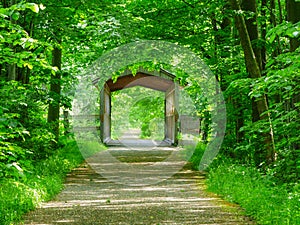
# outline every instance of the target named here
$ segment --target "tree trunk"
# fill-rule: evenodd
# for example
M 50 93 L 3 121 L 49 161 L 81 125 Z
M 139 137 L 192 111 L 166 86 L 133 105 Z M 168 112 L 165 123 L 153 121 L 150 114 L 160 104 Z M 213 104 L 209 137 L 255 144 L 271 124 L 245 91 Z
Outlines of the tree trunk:
M 204 113 L 204 117 L 202 119 L 202 126 L 201 124 L 202 128 L 201 126 L 202 141 L 205 143 L 209 142 L 208 141 L 209 127 L 210 122 L 208 117 L 208 113 Z
M 51 75 L 50 94 L 52 96 L 52 100 L 49 104 L 48 113 L 48 123 L 51 123 L 52 128 L 56 138 L 56 141 L 58 141 L 59 135 L 59 119 L 60 105 L 60 101 L 61 83 L 60 85 L 61 79 L 61 65 L 62 51 L 59 46 L 58 48 L 57 45 L 52 52 L 52 64 L 53 66 L 58 68 L 58 72 L 57 70 L 56 73 Z
M 282 1 L 278 0 L 278 4 L 279 16 L 279 23 L 280 25 L 283 21 L 283 16 L 281 2 Z
M 241 131 L 241 129 L 244 125 L 244 120 L 243 111 L 244 111 L 242 103 L 242 98 L 238 98 L 234 100 L 234 104 L 236 113 L 237 113 L 236 118 L 236 129 L 235 127 L 236 133 L 236 143 L 241 143 L 244 139 L 244 131 Z
M 261 23 L 261 38 L 263 42 L 263 43 L 261 47 L 261 58 L 262 68 L 261 66 L 262 71 L 264 71 L 266 66 L 266 57 L 267 59 L 266 52 L 266 42 L 267 24 L 267 5 L 267 0 L 262 0 L 261 5 L 261 12 L 263 20 Z M 271 0 L 271 2 L 273 1 L 275 0 Z
M 252 46 L 256 59 L 258 65 L 261 71 L 262 69 L 262 63 L 261 46 L 259 46 L 259 33 L 257 19 L 257 9 L 256 0 L 243 0 L 242 3 L 241 8 L 242 6 L 242 10 L 253 13 L 253 16 L 252 16 L 248 19 L 245 20 L 245 22 L 250 40 L 252 44 Z
M 70 125 L 69 116 L 69 112 L 68 110 L 64 110 L 63 112 L 64 122 L 64 135 L 68 135 L 70 132 Z
M 296 23 L 300 21 L 300 2 L 295 0 L 287 0 L 286 2 L 287 16 L 287 20 L 292 23 Z M 300 42 L 299 40 L 295 38 L 291 38 L 290 41 L 290 51 L 293 52 L 300 46 Z
M 287 20 L 292 23 L 296 23 L 300 21 L 300 2 L 295 0 L 288 0 L 286 1 L 287 15 Z M 299 114 L 299 108 L 296 107 L 296 104 L 300 102 L 300 95 L 299 93 L 295 93 L 291 100 L 291 106 L 292 110 L 297 110 Z M 290 41 L 290 52 L 294 52 L 300 46 L 300 42 L 299 39 L 293 38 L 291 38 Z M 299 143 L 294 143 L 293 146 L 294 149 L 300 149 L 300 147 Z M 298 80 L 294 81 L 297 82 L 298 82 Z M 291 109 L 287 110 L 290 111 Z
M 262 70 L 262 55 L 260 47 L 258 45 L 259 35 L 257 21 L 256 1 L 254 0 L 243 0 L 242 3 L 242 9 L 248 12 L 250 12 L 254 13 L 254 17 L 253 15 L 250 19 L 245 20 L 245 22 L 253 51 L 255 55 L 256 60 L 259 67 L 260 71 Z M 257 103 L 252 97 L 251 101 L 252 107 L 252 121 L 255 122 L 259 120 L 259 113 Z
M 8 64 L 7 67 L 7 79 L 8 81 L 15 80 L 16 80 L 17 77 L 16 72 L 16 64 L 14 63 L 12 64 Z M 10 7 L 11 6 L 17 3 L 16 2 L 15 0 L 12 0 L 10 4 L 6 2 L 4 2 L 4 6 Z M 12 44 L 9 45 L 13 52 L 14 52 L 15 54 L 16 50 Z M 16 22 L 11 16 L 10 19 L 12 24 L 16 24 Z
M 275 0 L 271 0 L 270 3 L 270 21 L 273 27 L 275 27 L 277 26 L 276 13 L 275 15 L 276 7 Z M 280 54 L 281 54 L 280 43 L 279 37 L 277 35 L 276 37 L 276 44 L 272 53 L 272 57 L 275 58 Z M 280 23 L 282 23 L 282 21 L 281 8 L 279 8 L 280 14 L 279 12 L 280 16 L 279 21 L 281 21 Z M 279 3 L 280 5 L 280 0 Z
M 259 65 L 252 47 L 250 38 L 244 18 L 242 15 L 236 14 L 235 18 L 236 26 L 239 32 L 242 47 L 244 51 L 246 66 L 249 73 L 250 77 L 255 79 L 261 77 L 261 71 Z M 255 99 L 257 104 L 257 110 L 259 114 L 259 119 L 268 121 L 269 125 L 269 131 L 263 134 L 265 146 L 266 146 L 266 155 L 265 153 L 266 162 L 269 163 L 273 162 L 275 159 L 275 147 L 274 143 L 273 132 L 271 124 L 270 115 L 268 112 L 268 107 L 266 97 L 266 95 L 264 95 Z M 240 4 L 239 6 L 238 0 L 230 0 L 232 6 L 234 10 L 241 11 Z
M 9 64 L 8 67 L 8 73 L 7 77 L 8 81 L 15 80 L 16 80 L 16 64 Z

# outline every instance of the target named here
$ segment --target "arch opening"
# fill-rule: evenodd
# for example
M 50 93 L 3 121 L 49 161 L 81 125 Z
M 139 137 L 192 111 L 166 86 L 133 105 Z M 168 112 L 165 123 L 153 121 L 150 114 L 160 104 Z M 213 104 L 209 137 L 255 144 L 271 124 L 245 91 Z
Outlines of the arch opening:
M 165 94 L 163 92 L 140 86 L 136 86 L 130 88 L 112 92 L 111 96 L 112 100 L 111 115 L 111 135 L 113 140 L 133 138 L 136 139 L 162 141 L 164 138 L 164 102 Z
M 112 79 L 107 80 L 100 93 L 100 137 L 102 142 L 107 145 L 120 145 L 128 143 L 146 145 L 150 142 L 140 141 L 143 139 L 140 135 L 139 140 L 137 140 L 137 134 L 126 137 L 128 138 L 119 139 L 112 131 L 112 125 L 117 123 L 116 121 L 112 121 L 113 109 L 112 100 L 112 96 L 114 96 L 114 92 L 117 92 L 132 88 L 142 87 L 153 91 L 160 92 L 160 94 L 152 95 L 145 94 L 146 92 L 140 94 L 137 99 L 138 101 L 129 105 L 131 111 L 125 110 L 128 105 L 124 105 L 123 109 L 125 115 L 124 115 L 123 119 L 128 121 L 120 121 L 120 125 L 124 124 L 124 122 L 132 122 L 132 110 L 137 109 L 141 102 L 145 111 L 140 113 L 145 113 L 145 117 L 151 118 L 152 121 L 146 121 L 144 124 L 140 123 L 140 127 L 135 126 L 135 132 L 144 132 L 151 131 L 149 128 L 151 122 L 155 127 L 161 131 L 163 128 L 162 140 L 152 141 L 152 145 L 159 146 L 165 146 L 176 145 L 178 142 L 177 136 L 178 132 L 178 85 L 174 80 L 175 76 L 167 71 L 161 70 L 158 72 L 151 72 L 140 69 L 134 76 L 130 70 L 125 71 L 114 83 Z M 161 109 L 163 114 L 162 118 L 156 118 L 148 115 L 152 113 L 151 109 L 155 103 L 155 100 L 159 100 L 161 97 L 163 109 Z

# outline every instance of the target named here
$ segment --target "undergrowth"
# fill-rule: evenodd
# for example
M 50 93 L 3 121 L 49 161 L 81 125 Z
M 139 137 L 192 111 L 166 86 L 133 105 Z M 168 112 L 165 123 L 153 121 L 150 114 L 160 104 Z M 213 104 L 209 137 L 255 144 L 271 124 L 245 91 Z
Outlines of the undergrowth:
M 200 163 L 206 149 L 206 144 L 202 142 L 198 142 L 196 146 L 195 147 L 191 146 L 192 147 L 187 146 L 187 158 L 191 165 L 191 168 L 194 170 L 198 170 L 199 168 Z
M 280 185 L 275 184 L 272 176 L 260 173 L 258 169 L 246 166 L 236 164 L 229 160 L 222 160 L 211 167 L 207 180 L 208 190 L 216 193 L 225 198 L 225 199 L 238 204 L 245 209 L 246 214 L 250 216 L 256 220 L 258 224 L 287 225 L 293 225 L 300 224 L 300 183 Z
M 37 207 L 41 202 L 49 200 L 63 189 L 63 182 L 66 175 L 69 171 L 79 165 L 83 161 L 83 157 L 79 151 L 75 141 L 68 141 L 65 146 L 55 152 L 52 156 L 33 165 L 32 166 L 32 171 L 28 171 L 22 176 L 17 179 L 9 178 L 5 178 L 0 181 L 0 224 L 6 225 L 7 224 L 11 224 L 11 222 L 20 220 L 23 214 Z

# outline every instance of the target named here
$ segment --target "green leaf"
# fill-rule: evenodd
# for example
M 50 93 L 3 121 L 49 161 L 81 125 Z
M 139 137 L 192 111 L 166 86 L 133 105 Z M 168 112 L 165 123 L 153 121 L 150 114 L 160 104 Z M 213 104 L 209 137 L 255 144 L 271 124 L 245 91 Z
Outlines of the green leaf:
M 27 66 L 31 71 L 33 68 L 33 66 L 32 65 L 28 63 L 24 63 L 23 66 L 26 67 Z
M 33 3 L 27 3 L 26 6 L 28 8 L 34 12 L 37 13 L 39 12 L 39 6 L 37 4 Z
M 0 8 L 0 16 L 4 17 L 4 18 L 8 17 L 8 13 L 7 9 L 3 8 Z
M 20 15 L 20 13 L 18 12 L 14 12 L 12 15 L 12 19 L 16 21 L 19 19 Z
M 288 86 L 284 87 L 286 90 L 291 90 L 292 88 L 292 86 Z
M 276 37 L 276 33 L 272 33 L 269 40 L 270 43 L 273 43 Z
M 40 3 L 39 8 L 42 10 L 46 9 L 46 8 L 42 3 L 41 5 Z
M 294 31 L 292 34 L 293 37 L 296 37 L 300 36 L 300 32 L 298 31 Z

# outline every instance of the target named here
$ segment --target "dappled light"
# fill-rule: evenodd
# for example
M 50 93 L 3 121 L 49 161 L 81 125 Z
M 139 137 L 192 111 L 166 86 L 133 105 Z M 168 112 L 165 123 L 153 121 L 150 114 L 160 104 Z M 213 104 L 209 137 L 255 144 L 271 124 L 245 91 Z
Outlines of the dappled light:
M 183 170 L 169 179 L 158 184 L 139 187 L 122 185 L 111 182 L 93 171 L 89 165 L 84 164 L 77 169 L 73 170 L 71 174 L 67 177 L 65 185 L 65 190 L 52 201 L 42 204 L 40 208 L 28 214 L 25 218 L 25 224 L 88 224 L 93 220 L 92 224 L 134 224 L 138 223 L 151 224 L 242 224 L 252 224 L 249 219 L 241 217 L 237 217 L 239 210 L 234 207 L 228 207 L 224 201 L 213 195 L 210 195 L 199 192 L 199 188 L 204 187 L 204 178 L 203 174 L 186 169 Z M 129 156 L 127 161 L 132 161 Z
M 58 0 L 1 0 L 0 5 L 0 225 L 24 224 L 47 225 L 53 224 L 72 225 L 138 225 L 249 224 L 300 225 L 300 12 L 300 0 L 204 0 Z

